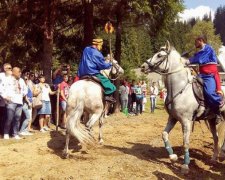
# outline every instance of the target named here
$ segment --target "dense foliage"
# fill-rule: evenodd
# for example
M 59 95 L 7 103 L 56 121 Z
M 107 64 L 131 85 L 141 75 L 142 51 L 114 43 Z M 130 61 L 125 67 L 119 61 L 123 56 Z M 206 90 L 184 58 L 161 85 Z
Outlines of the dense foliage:
M 37 68 L 42 69 L 44 62 L 50 60 L 54 67 L 63 62 L 78 64 L 84 44 L 85 38 L 85 33 L 91 36 L 89 39 L 99 34 L 103 34 L 105 23 L 110 20 L 117 27 L 118 17 L 122 24 L 121 39 L 122 46 L 121 61 L 124 67 L 129 63 L 132 68 L 138 65 L 151 56 L 152 50 L 152 37 L 157 35 L 159 28 L 167 27 L 178 12 L 182 10 L 182 1 L 173 0 L 165 1 L 143 0 L 145 1 L 133 0 L 120 0 L 112 1 L 94 0 L 90 1 L 84 0 L 80 1 L 70 0 L 48 0 L 44 1 L 40 0 L 0 0 L 0 7 L 1 11 L 0 16 L 0 63 L 9 62 L 16 66 L 27 67 L 32 69 Z M 89 21 L 93 21 L 92 23 L 84 21 L 86 16 L 89 16 Z M 114 40 L 113 43 L 116 43 L 116 32 L 112 36 Z M 44 57 L 47 54 L 51 55 L 50 59 Z M 113 46 L 114 52 L 117 55 L 115 46 Z M 105 49 L 109 48 L 107 41 Z M 89 30 L 85 23 L 89 25 Z M 50 52 L 47 51 L 50 47 Z M 91 33 L 86 31 L 92 31 Z
M 73 69 L 76 69 L 80 59 L 83 48 L 90 43 L 93 37 L 100 37 L 104 38 L 104 45 L 103 54 L 106 56 L 109 52 L 109 35 L 105 33 L 104 26 L 107 21 L 111 21 L 115 28 L 115 32 L 111 35 L 112 43 L 112 50 L 116 58 L 126 71 L 125 76 L 129 79 L 136 78 L 131 70 L 139 66 L 164 44 L 168 39 L 180 53 L 188 50 L 193 47 L 193 39 L 200 34 L 204 34 L 208 36 L 209 41 L 217 50 L 221 44 L 220 37 L 214 33 L 220 35 L 224 44 L 225 40 L 224 20 L 225 7 L 218 7 L 214 21 L 215 30 L 211 21 L 211 13 L 209 16 L 205 15 L 202 21 L 195 19 L 191 19 L 187 22 L 181 22 L 177 21 L 177 14 L 184 9 L 183 1 L 177 0 L 164 0 L 160 1 L 150 0 L 117 0 L 113 1 L 109 0 L 9 0 L 0 0 L 0 63 L 9 62 L 22 68 L 37 69 L 44 69 L 44 73 L 50 74 L 49 69 L 53 69 L 65 62 L 73 65 Z

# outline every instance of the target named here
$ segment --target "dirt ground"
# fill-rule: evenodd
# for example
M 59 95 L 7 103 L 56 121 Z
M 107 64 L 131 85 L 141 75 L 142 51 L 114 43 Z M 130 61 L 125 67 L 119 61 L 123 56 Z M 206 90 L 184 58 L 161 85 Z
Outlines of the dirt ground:
M 121 113 L 112 116 L 106 119 L 104 127 L 104 145 L 88 150 L 88 153 L 81 152 L 76 140 L 72 139 L 70 146 L 70 159 L 62 159 L 62 152 L 65 142 L 65 137 L 63 131 L 58 132 L 52 131 L 48 133 L 42 133 L 36 132 L 33 136 L 25 138 L 21 140 L 6 140 L 0 139 L 0 179 L 47 179 L 51 180 L 58 179 L 91 179 L 95 180 L 106 179 L 183 179 L 225 179 L 225 162 L 219 162 L 213 165 L 210 163 L 213 147 L 211 135 L 207 129 L 204 123 L 196 123 L 195 130 L 191 135 L 190 152 L 191 159 L 190 168 L 190 173 L 184 176 L 180 172 L 180 167 L 183 161 L 182 136 L 180 124 L 177 124 L 170 135 L 170 141 L 174 148 L 174 152 L 178 154 L 179 158 L 177 162 L 172 164 L 169 159 L 166 151 L 163 146 L 163 142 L 161 138 L 161 133 L 166 124 L 167 114 L 163 109 L 159 109 L 153 114 L 146 112 L 140 116 L 127 117 Z M 95 134 L 97 138 L 98 129 L 96 124 L 95 130 Z

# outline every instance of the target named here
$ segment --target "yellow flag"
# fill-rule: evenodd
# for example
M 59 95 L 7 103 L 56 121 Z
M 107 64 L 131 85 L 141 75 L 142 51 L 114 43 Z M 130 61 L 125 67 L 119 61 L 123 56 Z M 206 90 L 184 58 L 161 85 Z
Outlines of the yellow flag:
M 114 31 L 114 27 L 113 27 L 111 22 L 107 22 L 105 25 L 105 30 L 107 34 L 110 33 L 110 34 Z

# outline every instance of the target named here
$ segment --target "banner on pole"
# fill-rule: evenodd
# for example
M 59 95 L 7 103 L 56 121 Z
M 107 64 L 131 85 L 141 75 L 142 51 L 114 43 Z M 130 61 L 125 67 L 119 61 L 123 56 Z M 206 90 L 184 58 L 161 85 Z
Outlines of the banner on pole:
M 113 33 L 114 29 L 114 27 L 113 27 L 111 22 L 110 21 L 106 23 L 105 26 L 105 30 L 107 34 L 109 34 Z

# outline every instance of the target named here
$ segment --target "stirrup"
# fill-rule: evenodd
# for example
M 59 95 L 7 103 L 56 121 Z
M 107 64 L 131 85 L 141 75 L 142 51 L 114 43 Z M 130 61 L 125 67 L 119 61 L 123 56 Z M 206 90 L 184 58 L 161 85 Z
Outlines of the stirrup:
M 215 119 L 216 124 L 218 124 L 224 120 L 221 114 L 216 114 L 216 121 Z
M 198 118 L 202 116 L 204 114 L 205 110 L 206 110 L 204 106 L 200 105 L 197 111 L 196 117 Z
M 105 101 L 106 101 L 113 104 L 114 103 L 116 103 L 116 101 L 113 97 L 109 96 L 105 96 Z

